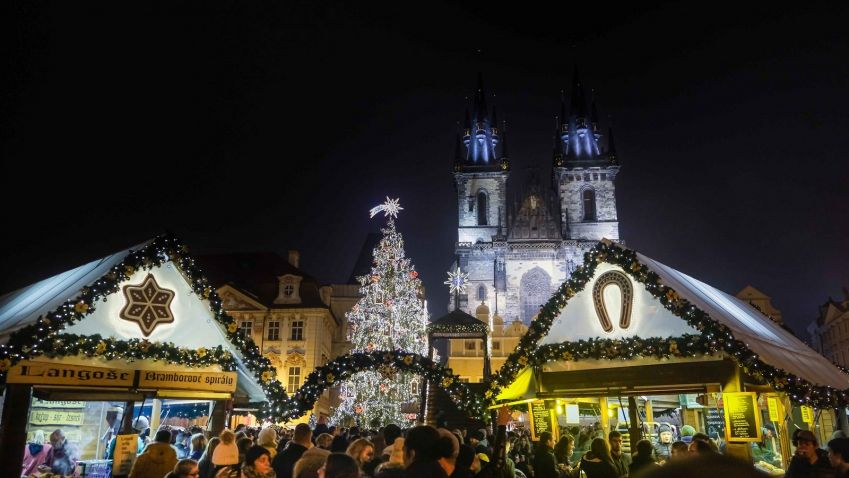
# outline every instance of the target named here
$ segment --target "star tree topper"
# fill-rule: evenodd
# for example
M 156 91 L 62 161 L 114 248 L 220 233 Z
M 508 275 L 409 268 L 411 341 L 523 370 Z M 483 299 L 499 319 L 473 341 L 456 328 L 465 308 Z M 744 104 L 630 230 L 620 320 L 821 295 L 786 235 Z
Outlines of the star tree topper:
M 370 210 L 370 218 L 372 218 L 381 212 L 384 212 L 384 217 L 388 217 L 397 218 L 398 212 L 404 208 L 399 205 L 400 198 L 390 199 L 387 195 L 386 202 L 378 206 L 374 207 Z

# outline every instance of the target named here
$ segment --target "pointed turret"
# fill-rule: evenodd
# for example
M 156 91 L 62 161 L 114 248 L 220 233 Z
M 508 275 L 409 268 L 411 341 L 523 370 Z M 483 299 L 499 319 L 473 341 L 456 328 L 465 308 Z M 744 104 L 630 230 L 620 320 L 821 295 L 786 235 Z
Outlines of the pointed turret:
M 598 134 L 599 130 L 599 125 L 598 114 L 595 99 L 593 98 L 591 105 L 590 117 L 590 121 L 592 125 L 593 132 Z
M 564 146 L 564 155 L 565 163 L 596 161 L 602 160 L 598 144 L 600 138 L 597 108 L 593 100 L 591 113 L 588 113 L 585 91 L 580 79 L 577 67 L 575 67 L 570 100 L 570 109 L 568 118 L 561 119 L 560 135 Z M 564 102 L 561 101 L 561 109 Z
M 467 111 L 463 141 L 466 148 L 465 158 L 461 169 L 472 167 L 479 169 L 504 169 L 504 164 L 498 161 L 501 156 L 497 152 L 497 147 L 501 141 L 500 133 L 495 122 L 497 118 L 494 108 L 491 117 L 488 111 L 483 81 L 483 76 L 479 72 L 477 86 L 472 99 L 471 105 L 472 107 L 471 114 Z

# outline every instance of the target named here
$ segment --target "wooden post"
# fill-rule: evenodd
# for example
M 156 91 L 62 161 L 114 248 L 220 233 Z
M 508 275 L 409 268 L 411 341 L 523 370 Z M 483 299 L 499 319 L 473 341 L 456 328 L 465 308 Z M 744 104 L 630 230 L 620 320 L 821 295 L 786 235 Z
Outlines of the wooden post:
M 133 425 L 134 417 L 134 401 L 126 401 L 124 407 L 124 412 L 122 418 L 120 430 L 119 434 L 129 434 L 134 433 Z
M 645 403 L 645 411 L 646 417 L 645 421 L 650 423 L 654 422 L 653 408 L 651 399 L 646 398 Z
M 609 409 L 606 395 L 599 398 L 600 416 L 600 422 L 601 428 L 604 434 L 603 437 L 606 441 L 610 432 L 609 425 L 609 415 L 608 411 Z
M 16 470 L 16 476 L 21 472 L 27 436 L 26 430 L 29 414 L 32 386 L 25 384 L 7 384 L 5 394 L 2 415 L 2 423 L 0 423 L 0 463 L 3 463 L 3 469 L 7 471 Z
M 214 403 L 212 412 L 210 416 L 209 422 L 207 427 L 211 434 L 211 436 L 218 436 L 223 429 L 227 426 L 227 421 L 226 400 L 215 400 Z
M 630 425 L 629 434 L 631 448 L 630 449 L 632 454 L 635 453 L 637 442 L 642 439 L 641 432 L 641 427 L 639 423 L 638 412 L 636 398 L 633 396 L 628 396 L 628 408 Z

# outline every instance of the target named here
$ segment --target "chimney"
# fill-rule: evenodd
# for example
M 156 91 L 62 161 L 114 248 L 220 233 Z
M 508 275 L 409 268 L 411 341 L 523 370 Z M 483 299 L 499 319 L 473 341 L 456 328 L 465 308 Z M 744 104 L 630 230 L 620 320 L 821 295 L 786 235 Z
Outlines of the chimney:
M 289 264 L 296 268 L 299 268 L 299 251 L 297 250 L 289 250 L 288 253 L 288 260 Z

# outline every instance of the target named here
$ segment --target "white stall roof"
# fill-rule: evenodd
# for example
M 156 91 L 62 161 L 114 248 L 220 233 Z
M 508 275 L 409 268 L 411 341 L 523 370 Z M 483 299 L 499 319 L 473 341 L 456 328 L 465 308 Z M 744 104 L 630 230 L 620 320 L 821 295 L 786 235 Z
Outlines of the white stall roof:
M 827 359 L 749 304 L 743 301 L 646 256 L 637 253 L 638 260 L 658 275 L 664 284 L 674 289 L 681 297 L 685 298 L 712 318 L 730 329 L 736 339 L 742 341 L 766 363 L 796 375 L 816 385 L 845 389 L 849 388 L 849 377 Z
M 0 296 L 0 343 L 8 342 L 10 335 L 17 330 L 34 323 L 43 315 L 58 308 L 67 301 L 78 297 L 82 288 L 92 285 L 113 267 L 119 264 L 133 251 L 140 251 L 152 243 L 153 239 L 148 241 L 30 285 Z M 249 397 L 251 401 L 265 401 L 267 397 L 251 371 L 245 365 L 241 353 L 237 347 L 229 341 L 219 327 L 214 327 L 219 333 L 215 341 L 228 347 L 237 363 L 237 372 L 239 376 L 237 394 Z M 93 316 L 87 316 L 77 323 L 65 329 L 65 333 L 77 333 L 75 329 L 86 328 L 86 320 Z M 120 291 L 116 295 L 121 296 Z

